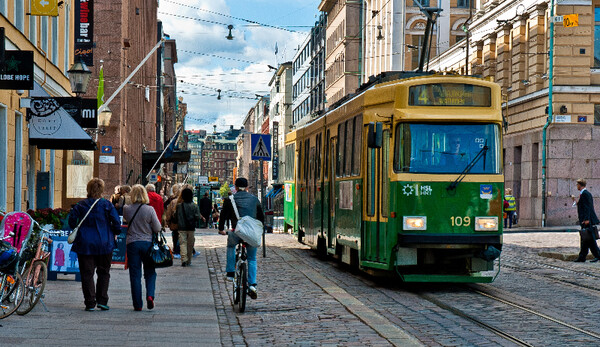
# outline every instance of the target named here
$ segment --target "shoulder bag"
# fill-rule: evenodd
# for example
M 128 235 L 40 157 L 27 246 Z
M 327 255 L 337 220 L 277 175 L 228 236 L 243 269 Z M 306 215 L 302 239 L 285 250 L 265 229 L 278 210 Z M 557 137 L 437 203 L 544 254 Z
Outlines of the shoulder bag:
M 234 233 L 249 245 L 252 247 L 261 247 L 261 239 L 263 231 L 263 224 L 258 220 L 247 215 L 240 218 L 238 210 L 235 201 L 232 195 L 231 200 L 232 204 L 236 217 L 238 220 L 235 228 Z
M 69 235 L 67 240 L 69 244 L 75 243 L 74 242 L 75 240 L 79 229 L 81 226 L 84 220 L 86 219 L 93 208 L 100 199 L 97 199 L 92 205 L 83 218 L 79 223 L 73 230 Z
M 156 268 L 160 268 L 169 267 L 173 265 L 173 257 L 172 252 L 170 248 L 167 243 L 163 233 L 164 228 L 157 233 L 153 233 L 152 242 L 152 246 L 148 249 L 147 254 L 148 259 L 152 260 Z

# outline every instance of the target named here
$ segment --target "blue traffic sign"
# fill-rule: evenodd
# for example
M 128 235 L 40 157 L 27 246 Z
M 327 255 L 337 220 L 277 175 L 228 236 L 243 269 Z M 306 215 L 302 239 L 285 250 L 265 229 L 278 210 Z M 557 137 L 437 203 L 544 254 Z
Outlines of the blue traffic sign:
M 112 153 L 112 146 L 102 146 L 101 148 L 101 152 L 107 154 Z
M 271 161 L 271 135 L 267 134 L 251 134 L 251 160 L 260 160 Z

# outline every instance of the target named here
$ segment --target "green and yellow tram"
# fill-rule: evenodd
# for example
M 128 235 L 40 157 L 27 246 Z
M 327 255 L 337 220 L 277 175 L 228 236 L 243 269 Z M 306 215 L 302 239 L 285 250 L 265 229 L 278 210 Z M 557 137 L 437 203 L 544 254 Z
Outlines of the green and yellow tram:
M 395 272 L 405 282 L 491 282 L 494 277 L 494 259 L 499 256 L 502 245 L 502 218 L 503 192 L 501 91 L 497 84 L 474 77 L 430 74 L 414 75 L 408 78 L 401 75 L 363 87 L 356 95 L 340 102 L 324 115 L 286 135 L 286 157 L 284 215 L 286 227 L 297 233 L 299 240 L 313 247 L 322 255 L 329 254 L 369 272 Z

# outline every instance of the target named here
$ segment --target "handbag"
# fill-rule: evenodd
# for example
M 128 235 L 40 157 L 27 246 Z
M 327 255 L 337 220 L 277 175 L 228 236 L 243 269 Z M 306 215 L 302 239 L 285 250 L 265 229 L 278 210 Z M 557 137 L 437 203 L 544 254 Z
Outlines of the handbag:
M 79 229 L 85 219 L 86 219 L 93 208 L 100 199 L 98 199 L 94 201 L 94 202 L 83 218 L 79 223 L 73 230 L 69 235 L 67 241 L 69 244 L 73 244 L 77 236 L 78 232 Z
M 154 264 L 156 268 L 160 268 L 169 267 L 173 265 L 173 257 L 172 252 L 170 248 L 167 243 L 163 233 L 164 228 L 157 233 L 153 233 L 152 241 L 152 245 L 147 252 L 147 256 Z
M 233 195 L 230 200 L 231 200 L 232 204 L 236 217 L 238 220 L 235 228 L 234 233 L 249 245 L 256 248 L 261 246 L 261 237 L 263 233 L 263 224 L 258 220 L 247 215 L 240 218 L 238 210 L 234 200 Z

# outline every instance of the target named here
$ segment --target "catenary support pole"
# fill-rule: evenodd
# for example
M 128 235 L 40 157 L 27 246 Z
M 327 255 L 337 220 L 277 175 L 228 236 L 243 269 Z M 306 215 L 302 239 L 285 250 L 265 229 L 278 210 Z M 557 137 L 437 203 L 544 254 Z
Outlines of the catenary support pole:
M 549 70 L 548 74 L 549 78 L 548 95 L 548 114 L 547 121 L 543 128 L 542 135 L 542 210 L 542 215 L 541 226 L 546 227 L 547 211 L 547 144 L 547 130 L 553 119 L 553 62 L 554 28 L 554 0 L 550 0 L 550 17 L 549 40 Z

